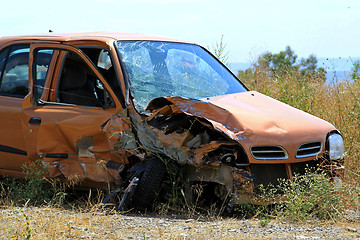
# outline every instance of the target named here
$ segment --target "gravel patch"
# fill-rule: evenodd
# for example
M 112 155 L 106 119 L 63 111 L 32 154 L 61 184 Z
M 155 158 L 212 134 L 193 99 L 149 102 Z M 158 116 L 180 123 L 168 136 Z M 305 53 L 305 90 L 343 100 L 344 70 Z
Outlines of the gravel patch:
M 195 219 L 185 219 L 175 215 L 164 217 L 140 215 L 107 214 L 99 211 L 88 213 L 83 213 L 79 211 L 73 211 L 61 210 L 50 208 L 42 208 L 33 207 L 29 208 L 11 208 L 0 210 L 0 239 L 18 238 L 25 238 L 30 234 L 32 239 L 360 239 L 360 218 L 357 212 L 347 212 L 348 220 L 336 223 L 314 222 L 307 222 L 300 224 L 296 224 L 272 220 L 265 224 L 262 220 L 256 219 L 238 219 L 230 218 L 213 220 Z

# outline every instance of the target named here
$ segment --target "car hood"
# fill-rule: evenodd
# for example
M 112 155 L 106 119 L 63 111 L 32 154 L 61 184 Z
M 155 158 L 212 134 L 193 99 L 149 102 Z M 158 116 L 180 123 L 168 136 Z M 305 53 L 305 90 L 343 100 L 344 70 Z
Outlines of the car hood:
M 171 97 L 165 98 L 186 114 L 199 117 L 204 118 L 211 122 L 214 128 L 240 143 L 248 154 L 250 161 L 257 161 L 251 157 L 250 148 L 253 146 L 280 146 L 286 149 L 289 155 L 289 160 L 295 159 L 296 151 L 301 144 L 321 141 L 324 147 L 327 133 L 335 129 L 333 125 L 323 120 L 260 93 L 253 91 L 248 92 L 238 93 L 210 98 L 203 100 L 186 99 L 178 97 Z

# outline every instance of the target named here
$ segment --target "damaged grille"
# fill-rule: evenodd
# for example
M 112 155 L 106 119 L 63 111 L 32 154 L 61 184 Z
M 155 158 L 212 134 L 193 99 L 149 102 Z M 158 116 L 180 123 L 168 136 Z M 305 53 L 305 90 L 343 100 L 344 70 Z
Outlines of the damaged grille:
M 319 166 L 318 167 L 319 161 L 315 160 L 313 160 L 309 161 L 296 163 L 291 163 L 291 171 L 293 176 L 298 175 L 304 175 L 308 172 L 312 172 L 316 170 Z
M 322 152 L 322 146 L 321 142 L 309 142 L 311 143 L 307 143 L 300 145 L 300 146 L 297 151 L 296 156 L 296 158 L 303 158 L 313 156 L 315 156 Z
M 280 183 L 279 180 L 282 181 L 279 179 L 288 179 L 285 164 L 253 164 L 251 165 L 250 166 L 251 172 L 255 179 L 254 180 L 254 193 L 257 194 L 264 194 L 264 189 L 275 189 L 277 190 L 272 193 L 277 194 L 282 194 L 282 193 L 278 187 Z
M 279 146 L 255 146 L 250 148 L 251 152 L 251 153 L 255 159 L 264 160 L 283 159 L 287 159 L 288 157 L 286 150 Z
M 254 180 L 254 194 L 264 194 L 264 189 L 271 189 L 275 190 L 272 193 L 276 195 L 279 194 L 283 194 L 281 188 L 279 188 L 282 180 L 290 178 L 286 170 L 286 164 L 253 164 L 249 166 Z M 291 172 L 292 176 L 303 176 L 308 172 L 310 173 L 316 171 L 319 163 L 320 162 L 313 160 L 309 161 L 296 163 L 290 163 L 291 168 Z

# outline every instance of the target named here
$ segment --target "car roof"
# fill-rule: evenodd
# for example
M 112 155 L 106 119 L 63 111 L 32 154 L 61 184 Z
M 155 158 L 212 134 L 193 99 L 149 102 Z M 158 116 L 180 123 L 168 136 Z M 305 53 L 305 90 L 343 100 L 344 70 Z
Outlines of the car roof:
M 0 37 L 0 45 L 7 42 L 11 41 L 24 40 L 37 40 L 58 41 L 63 42 L 81 40 L 92 40 L 104 42 L 108 42 L 116 40 L 144 40 L 159 41 L 182 42 L 187 42 L 176 39 L 166 37 L 136 33 L 130 33 L 108 32 L 84 32 L 82 33 L 52 33 L 37 35 L 28 35 L 12 36 Z

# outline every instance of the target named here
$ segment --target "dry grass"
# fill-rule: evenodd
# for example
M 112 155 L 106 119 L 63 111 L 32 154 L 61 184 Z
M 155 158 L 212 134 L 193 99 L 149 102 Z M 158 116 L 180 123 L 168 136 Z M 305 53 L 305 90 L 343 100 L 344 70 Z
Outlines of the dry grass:
M 26 208 L 12 207 L 8 207 L 0 212 L 0 239 L 276 239 L 287 239 L 321 237 L 323 239 L 353 239 L 359 236 L 359 225 L 352 223 L 346 223 L 330 224 L 326 222 L 322 223 L 316 222 L 316 229 L 313 222 L 305 222 L 301 226 L 293 224 L 271 220 L 264 226 L 261 221 L 256 219 L 248 220 L 230 218 L 226 219 L 181 219 L 176 216 L 164 217 L 138 215 L 106 214 L 98 210 L 86 212 L 44 207 L 40 208 L 34 207 Z

